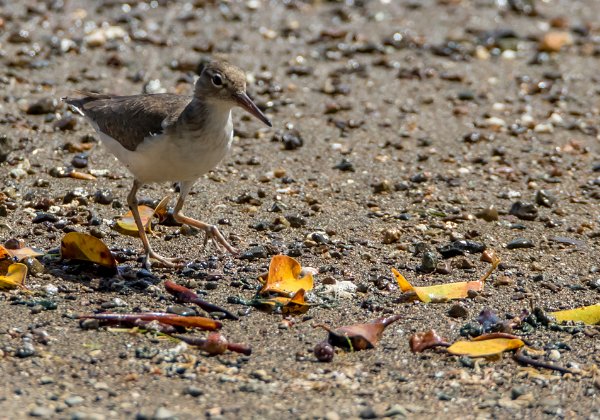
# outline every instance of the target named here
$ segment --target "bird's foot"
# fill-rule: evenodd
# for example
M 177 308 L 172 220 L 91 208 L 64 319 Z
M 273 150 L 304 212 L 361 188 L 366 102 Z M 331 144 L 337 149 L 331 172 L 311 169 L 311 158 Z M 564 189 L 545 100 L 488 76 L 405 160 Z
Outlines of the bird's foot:
M 182 258 L 170 258 L 164 257 L 157 253 L 151 250 L 145 255 L 143 264 L 144 268 L 150 271 L 154 261 L 154 266 L 159 266 L 169 268 L 178 268 L 183 266 L 184 262 Z
M 207 225 L 203 228 L 205 235 L 204 245 L 205 248 L 209 240 L 213 243 L 216 249 L 221 252 L 223 247 L 227 251 L 233 255 L 236 255 L 240 252 L 230 244 L 223 236 L 215 225 Z

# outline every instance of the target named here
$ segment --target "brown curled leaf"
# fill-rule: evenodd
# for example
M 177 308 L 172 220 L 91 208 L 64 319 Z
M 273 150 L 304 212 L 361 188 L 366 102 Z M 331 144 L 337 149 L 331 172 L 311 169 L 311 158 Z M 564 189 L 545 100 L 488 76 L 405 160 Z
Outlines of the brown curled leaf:
M 175 297 L 179 301 L 185 303 L 191 303 L 196 305 L 207 312 L 220 312 L 224 313 L 226 318 L 234 320 L 238 320 L 238 317 L 227 310 L 221 307 L 203 300 L 193 291 L 183 286 L 177 284 L 169 280 L 167 280 L 164 284 L 166 291 Z
M 318 324 L 313 326 L 322 328 L 329 332 L 328 341 L 334 346 L 342 348 L 349 351 L 356 351 L 373 348 L 377 345 L 386 327 L 401 318 L 400 314 L 394 316 L 379 318 L 369 323 L 346 326 L 334 329 L 322 324 Z
M 439 336 L 435 330 L 431 329 L 431 330 L 424 332 L 414 334 L 410 337 L 409 342 L 411 352 L 415 353 L 422 352 L 428 349 L 438 347 L 449 347 L 450 343 L 446 342 L 444 339 Z
M 211 355 L 216 355 L 224 353 L 227 350 L 243 354 L 249 356 L 252 352 L 251 346 L 238 343 L 230 343 L 222 334 L 216 333 L 210 333 L 206 338 L 198 337 L 190 337 L 178 334 L 171 334 L 171 336 L 193 346 L 197 347 Z

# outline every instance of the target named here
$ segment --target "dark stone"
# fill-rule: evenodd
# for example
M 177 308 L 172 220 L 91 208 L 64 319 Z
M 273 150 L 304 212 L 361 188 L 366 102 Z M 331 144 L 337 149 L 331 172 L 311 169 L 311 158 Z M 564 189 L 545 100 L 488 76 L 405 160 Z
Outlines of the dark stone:
M 8 157 L 8 156 L 14 149 L 14 142 L 12 138 L 5 135 L 0 135 L 0 163 L 5 162 Z
M 55 98 L 49 97 L 47 98 L 43 98 L 29 105 L 26 111 L 27 114 L 36 115 L 46 114 L 54 112 L 58 106 L 58 102 Z
M 348 160 L 344 157 L 338 164 L 334 166 L 334 169 L 337 169 L 341 171 L 348 172 L 354 172 L 355 170 L 353 163 Z
M 535 196 L 535 200 L 536 204 L 546 207 L 550 208 L 556 201 L 556 197 L 555 197 L 547 190 L 538 190 Z
M 60 219 L 55 215 L 50 213 L 42 212 L 37 212 L 36 215 L 32 221 L 32 223 L 38 223 L 49 222 L 54 223 L 58 221 Z
M 532 248 L 536 246 L 535 245 L 532 240 L 524 238 L 516 238 L 508 243 L 506 247 L 509 249 Z
M 112 203 L 114 199 L 114 197 L 111 190 L 109 189 L 100 189 L 95 192 L 94 197 L 94 201 L 99 204 L 106 205 L 108 205 Z
M 538 211 L 534 204 L 525 202 L 518 201 L 512 204 L 509 214 L 513 215 L 523 220 L 527 220 L 531 221 L 537 219 Z
M 430 273 L 436 270 L 438 259 L 434 252 L 423 252 L 421 260 L 421 264 L 418 268 L 421 272 Z
M 448 315 L 453 318 L 467 318 L 469 314 L 468 310 L 463 304 L 459 303 L 454 303 L 450 308 L 448 312 Z
M 85 153 L 81 153 L 76 155 L 75 155 L 71 161 L 71 165 L 76 168 L 84 168 L 88 166 L 88 155 Z
M 268 252 L 266 247 L 262 246 L 256 246 L 250 248 L 243 253 L 239 258 L 241 259 L 248 260 L 254 260 L 258 259 L 267 258 L 268 256 Z
M 449 244 L 438 248 L 438 253 L 439 251 L 444 259 L 465 255 L 465 253 L 482 253 L 486 249 L 486 245 L 482 243 L 474 241 L 468 240 L 459 240 L 453 242 Z

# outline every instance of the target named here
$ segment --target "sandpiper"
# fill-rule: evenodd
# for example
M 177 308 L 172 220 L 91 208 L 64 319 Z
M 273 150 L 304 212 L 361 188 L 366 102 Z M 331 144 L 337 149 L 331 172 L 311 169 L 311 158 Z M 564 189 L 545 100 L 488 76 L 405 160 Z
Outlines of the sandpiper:
M 84 92 L 81 98 L 62 98 L 88 120 L 98 133 L 103 143 L 134 176 L 133 186 L 127 198 L 128 205 L 132 212 L 145 250 L 144 267 L 150 268 L 152 259 L 169 268 L 178 265 L 180 258 L 165 258 L 153 250 L 148 240 L 138 211 L 136 193 L 145 183 L 173 181 L 179 183 L 180 194 L 174 210 L 174 219 L 180 223 L 195 227 L 205 232 L 205 245 L 209 239 L 218 247 L 222 246 L 231 253 L 237 253 L 215 226 L 185 216 L 182 212 L 185 199 L 196 180 L 201 176 L 211 170 L 224 158 L 232 145 L 233 129 L 231 110 L 238 105 L 271 128 L 271 122 L 247 95 L 245 74 L 241 69 L 225 61 L 214 61 L 207 63 L 195 85 L 193 96 L 185 96 L 170 94 L 150 94 L 127 96 L 117 96 Z

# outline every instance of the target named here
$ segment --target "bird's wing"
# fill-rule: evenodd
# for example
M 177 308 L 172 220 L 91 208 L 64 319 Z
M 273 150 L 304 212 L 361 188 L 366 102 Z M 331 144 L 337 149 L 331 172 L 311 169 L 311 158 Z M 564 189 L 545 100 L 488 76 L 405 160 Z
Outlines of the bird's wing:
M 191 101 L 191 97 L 169 94 L 160 94 L 125 96 L 115 96 L 85 92 L 85 96 L 78 98 L 63 98 L 63 100 L 89 119 L 97 126 L 99 131 L 118 141 L 122 146 L 129 150 L 134 151 L 143 140 L 147 137 L 160 134 L 167 128 L 176 122 L 180 114 Z

